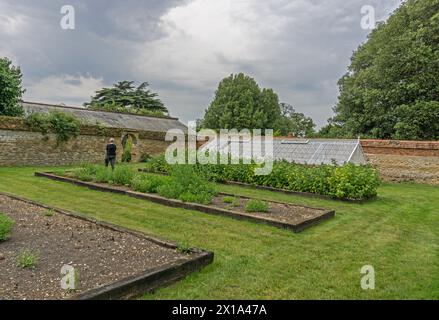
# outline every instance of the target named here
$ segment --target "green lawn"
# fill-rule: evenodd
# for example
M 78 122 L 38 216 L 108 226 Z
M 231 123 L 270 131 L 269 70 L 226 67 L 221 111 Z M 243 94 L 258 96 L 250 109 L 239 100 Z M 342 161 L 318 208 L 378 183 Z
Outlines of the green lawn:
M 416 184 L 385 184 L 379 190 L 379 199 L 365 204 L 356 204 L 295 196 L 267 191 L 220 185 L 220 189 L 233 193 L 308 205 L 336 209 L 336 218 L 298 234 L 259 224 L 187 210 L 172 208 L 125 196 L 101 192 L 33 176 L 34 170 L 50 170 L 30 168 L 0 168 L 0 190 L 19 195 L 48 204 L 79 212 L 85 215 L 149 233 L 178 242 L 214 251 L 216 261 L 206 268 L 171 286 L 144 297 L 151 299 L 330 299 L 335 298 L 350 299 L 380 299 L 439 298 L 439 187 Z M 360 287 L 360 268 L 367 264 L 374 265 L 376 276 L 376 289 L 364 291 Z

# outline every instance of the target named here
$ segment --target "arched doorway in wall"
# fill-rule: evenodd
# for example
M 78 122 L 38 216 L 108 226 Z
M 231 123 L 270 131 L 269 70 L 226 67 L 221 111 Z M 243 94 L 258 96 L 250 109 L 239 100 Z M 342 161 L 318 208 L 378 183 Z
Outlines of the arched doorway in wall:
M 135 134 L 131 133 L 123 133 L 121 143 L 123 148 L 122 157 L 122 162 L 130 162 L 136 159 L 137 159 L 137 154 L 136 149 L 138 139 Z

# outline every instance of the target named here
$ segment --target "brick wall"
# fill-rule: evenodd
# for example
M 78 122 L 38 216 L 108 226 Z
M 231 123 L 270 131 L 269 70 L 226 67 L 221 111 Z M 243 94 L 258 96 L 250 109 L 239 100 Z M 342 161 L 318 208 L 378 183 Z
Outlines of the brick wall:
M 369 162 L 380 170 L 381 177 L 384 181 L 397 182 L 413 182 L 435 184 L 439 184 L 439 141 L 408 141 L 386 140 L 362 140 L 361 143 L 364 151 Z
M 128 130 L 116 128 L 104 128 L 96 126 L 81 126 L 81 133 L 77 138 L 71 139 L 65 143 L 57 146 L 55 134 L 51 134 L 44 136 L 39 132 L 31 129 L 25 125 L 22 119 L 4 117 L 0 117 L 0 166 L 37 165 L 66 165 L 84 163 L 84 162 L 95 163 L 103 162 L 105 154 L 105 147 L 110 137 L 114 137 L 118 150 L 118 160 L 120 161 L 122 150 L 122 140 L 125 135 L 129 134 L 134 138 L 134 142 L 132 153 L 133 161 L 138 161 L 143 153 L 152 155 L 164 152 L 169 143 L 164 140 L 165 133 L 155 132 Z
M 439 157 L 439 141 L 409 141 L 387 140 L 361 140 L 361 142 L 363 149 L 366 154 L 380 154 L 397 155 L 420 156 L 435 156 Z

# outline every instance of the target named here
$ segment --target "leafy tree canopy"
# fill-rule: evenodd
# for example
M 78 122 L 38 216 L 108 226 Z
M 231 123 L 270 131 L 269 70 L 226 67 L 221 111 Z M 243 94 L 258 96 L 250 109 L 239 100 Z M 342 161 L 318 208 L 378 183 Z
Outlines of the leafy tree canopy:
M 158 94 L 152 92 L 146 88 L 150 85 L 146 82 L 141 83 L 138 87 L 134 87 L 134 81 L 122 81 L 115 84 L 110 88 L 104 88 L 96 92 L 89 103 L 84 104 L 87 108 L 120 112 L 126 112 L 150 115 L 163 115 L 168 113 L 167 109 L 161 101 L 161 100 L 157 98 Z
M 327 135 L 333 134 L 354 136 L 358 135 L 379 138 L 434 139 L 438 137 L 437 112 L 439 97 L 439 0 L 407 0 L 385 23 L 381 23 L 369 36 L 368 41 L 354 52 L 348 71 L 339 81 L 340 94 L 338 103 L 334 109 L 336 116 L 330 120 L 330 126 L 323 128 Z
M 23 115 L 23 110 L 19 103 L 21 97 L 24 92 L 22 89 L 22 74 L 20 68 L 13 66 L 11 61 L 7 58 L 0 58 L 0 115 L 12 116 L 14 117 Z
M 296 112 L 293 106 L 289 104 L 284 103 L 280 103 L 279 107 L 280 107 L 281 114 L 276 122 L 275 126 L 276 130 L 275 135 L 282 136 L 286 136 L 291 135 L 295 137 L 304 137 L 312 135 L 315 133 L 314 129 L 316 125 L 310 117 L 306 117 L 303 113 Z
M 221 81 L 215 95 L 214 99 L 206 111 L 204 119 L 202 122 L 205 128 L 216 129 L 236 129 L 240 130 L 246 128 L 251 129 L 255 128 L 266 129 L 273 129 L 276 121 L 280 113 L 278 98 L 277 94 L 271 89 L 260 89 L 258 85 L 254 79 L 241 73 L 234 75 L 233 74 Z

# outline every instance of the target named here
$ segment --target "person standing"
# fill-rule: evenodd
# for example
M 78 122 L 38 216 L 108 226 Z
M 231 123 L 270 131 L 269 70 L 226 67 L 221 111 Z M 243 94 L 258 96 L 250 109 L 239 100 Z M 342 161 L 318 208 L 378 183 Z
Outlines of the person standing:
M 107 144 L 106 149 L 105 166 L 108 167 L 109 163 L 111 166 L 113 171 L 115 167 L 116 156 L 116 152 L 117 148 L 114 142 L 114 138 L 112 138 L 109 140 L 109 144 Z

